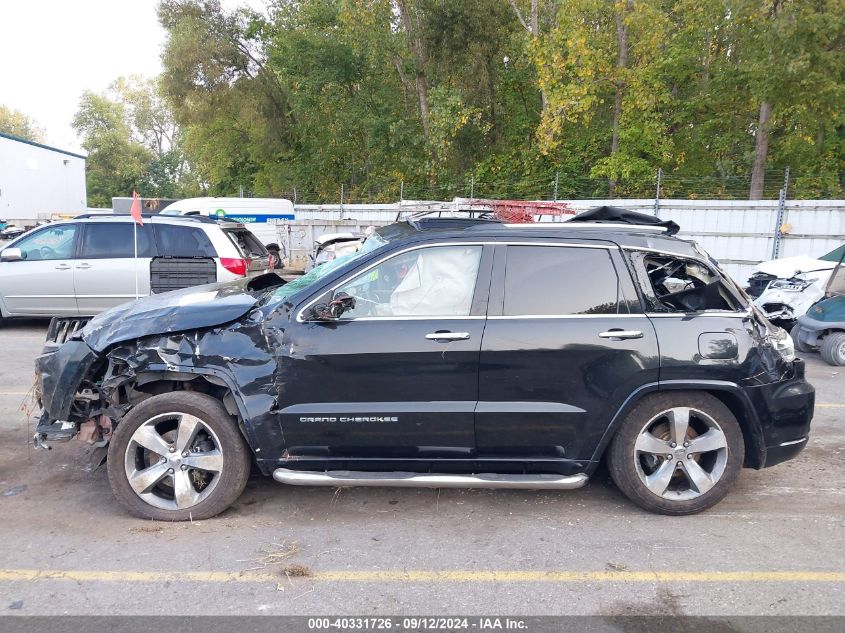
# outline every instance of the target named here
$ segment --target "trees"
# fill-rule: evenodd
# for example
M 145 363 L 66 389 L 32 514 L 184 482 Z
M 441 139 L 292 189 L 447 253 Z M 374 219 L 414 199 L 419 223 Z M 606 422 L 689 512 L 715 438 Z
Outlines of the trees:
M 20 111 L 12 109 L 4 105 L 0 105 L 0 132 L 19 137 L 28 140 L 39 142 L 43 142 L 44 138 L 44 130 L 32 119 Z
M 838 0 L 467 0 L 458 3 L 433 0 L 274 0 L 263 16 L 247 10 L 225 11 L 218 0 L 163 0 L 158 13 L 168 33 L 161 87 L 188 154 L 212 192 L 231 195 L 241 187 L 260 195 L 297 195 L 315 200 L 336 199 L 343 183 L 346 199 L 396 199 L 402 181 L 408 196 L 442 198 L 465 193 L 471 176 L 488 196 L 548 196 L 557 172 L 562 196 L 652 195 L 656 170 L 663 169 L 666 195 L 775 196 L 777 183 L 764 175 L 791 165 L 796 191 L 804 195 L 842 195 L 845 166 L 845 41 L 845 11 Z
M 84 92 L 72 124 L 88 154 L 86 174 L 89 206 L 111 207 L 111 197 L 129 195 L 135 189 L 146 196 L 169 197 L 182 197 L 198 191 L 199 186 L 189 167 L 181 146 L 181 134 L 160 96 L 155 80 L 134 76 L 116 80 L 105 94 Z

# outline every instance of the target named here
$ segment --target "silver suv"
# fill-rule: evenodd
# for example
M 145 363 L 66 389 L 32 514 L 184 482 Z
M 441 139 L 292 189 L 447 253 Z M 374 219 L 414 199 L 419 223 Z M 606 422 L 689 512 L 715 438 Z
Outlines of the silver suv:
M 138 258 L 134 258 L 133 221 L 130 216 L 82 215 L 72 220 L 54 223 L 33 230 L 7 244 L 0 252 L 0 314 L 2 318 L 28 316 L 91 316 L 137 297 L 207 283 L 230 280 L 260 274 L 271 269 L 270 255 L 264 246 L 242 224 L 217 222 L 209 218 L 145 216 L 143 226 L 137 226 Z

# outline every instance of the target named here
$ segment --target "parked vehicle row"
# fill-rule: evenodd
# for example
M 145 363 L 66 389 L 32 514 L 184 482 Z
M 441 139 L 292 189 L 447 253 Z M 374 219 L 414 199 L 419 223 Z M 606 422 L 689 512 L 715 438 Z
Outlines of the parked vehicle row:
M 270 257 L 263 245 L 240 223 L 217 223 L 211 219 L 147 216 L 140 227 L 128 216 L 84 215 L 73 220 L 48 224 L 35 229 L 4 246 L 0 252 L 0 316 L 4 318 L 26 316 L 91 316 L 137 297 L 159 292 L 260 274 L 270 269 Z M 137 259 L 134 247 L 137 235 Z
M 799 317 L 793 331 L 793 336 L 796 346 L 802 351 L 819 351 L 823 360 L 832 365 L 845 366 L 845 251 L 827 282 L 824 298 L 815 304 L 803 315 Z
M 839 318 L 838 310 L 831 307 L 838 304 L 839 285 L 835 278 L 845 255 L 845 243 L 832 251 L 818 258 L 802 256 L 779 259 L 761 263 L 749 279 L 749 294 L 755 298 L 754 303 L 774 323 L 790 331 L 803 318 L 807 324 L 801 337 L 794 337 L 800 350 L 806 352 L 820 350 L 824 359 L 830 364 L 845 365 L 845 348 L 833 343 L 836 335 L 845 333 L 845 326 L 838 322 L 845 321 L 845 316 Z M 814 314 L 818 318 L 824 312 L 824 325 L 812 323 Z M 818 308 L 819 302 L 825 303 L 829 308 Z M 830 338 L 827 344 L 823 343 L 826 337 Z
M 78 435 L 99 446 L 108 445 L 108 475 L 115 497 L 133 515 L 160 520 L 205 519 L 225 510 L 242 492 L 252 465 L 280 482 L 293 485 L 475 487 L 570 489 L 585 485 L 603 459 L 621 492 L 644 509 L 672 515 L 692 514 L 713 506 L 727 494 L 743 467 L 764 468 L 795 457 L 807 443 L 815 395 L 786 331 L 772 326 L 733 281 L 694 243 L 670 236 L 671 226 L 619 213 L 618 223 L 594 223 L 588 214 L 567 223 L 516 225 L 464 219 L 405 222 L 377 229 L 354 254 L 338 257 L 291 282 L 269 275 L 149 297 L 105 311 L 67 339 L 58 340 L 37 362 L 37 389 L 43 409 L 35 442 L 48 443 Z

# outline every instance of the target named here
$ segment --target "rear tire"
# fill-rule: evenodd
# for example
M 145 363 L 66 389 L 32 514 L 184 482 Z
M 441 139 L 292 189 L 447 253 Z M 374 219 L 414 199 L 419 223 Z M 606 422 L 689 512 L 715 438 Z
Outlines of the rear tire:
M 845 333 L 841 332 L 834 332 L 824 337 L 820 349 L 821 356 L 828 364 L 836 366 L 845 366 Z
M 723 499 L 736 479 L 744 462 L 744 443 L 741 428 L 729 408 L 714 396 L 700 392 L 678 391 L 647 396 L 632 409 L 613 438 L 608 455 L 608 465 L 611 476 L 618 488 L 635 504 L 648 511 L 668 515 L 686 515 L 700 512 L 713 506 Z
M 200 520 L 213 517 L 226 509 L 241 495 L 250 474 L 251 454 L 238 427 L 221 402 L 206 394 L 184 391 L 178 391 L 153 396 L 133 408 L 117 426 L 109 445 L 107 467 L 110 485 L 117 500 L 129 513 L 141 518 L 165 521 Z

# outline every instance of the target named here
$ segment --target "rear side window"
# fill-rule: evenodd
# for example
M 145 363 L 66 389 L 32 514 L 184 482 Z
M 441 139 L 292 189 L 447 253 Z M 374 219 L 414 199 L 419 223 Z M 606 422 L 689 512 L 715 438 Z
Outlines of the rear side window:
M 618 278 L 610 254 L 606 249 L 532 246 L 509 246 L 507 252 L 504 306 L 504 316 L 604 314 L 616 314 L 618 310 Z
M 81 251 L 81 258 L 88 259 L 119 258 L 132 258 L 134 254 L 134 246 L 133 223 L 125 222 L 121 223 L 85 223 Z M 137 226 L 138 257 L 152 257 L 156 255 L 151 235 L 150 225 Z
M 245 229 L 238 229 L 234 230 L 224 230 L 229 239 L 234 242 L 243 254 L 250 257 L 262 257 L 267 255 L 268 251 L 264 246 L 252 233 Z
M 635 253 L 634 258 L 644 269 L 648 279 L 648 285 L 645 289 L 650 311 L 661 312 L 678 312 L 683 313 L 713 310 L 733 311 L 740 310 L 741 306 L 723 282 L 720 276 L 698 261 L 676 257 L 671 255 L 658 255 Z
M 188 226 L 161 224 L 155 225 L 160 255 L 164 256 L 185 257 L 216 257 L 217 253 L 207 235 L 199 228 Z

